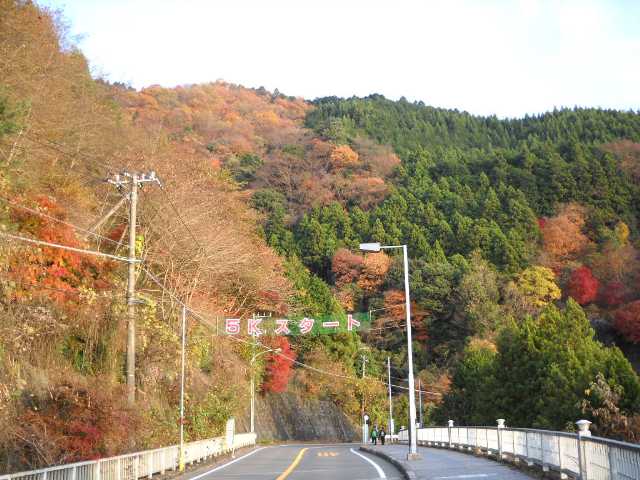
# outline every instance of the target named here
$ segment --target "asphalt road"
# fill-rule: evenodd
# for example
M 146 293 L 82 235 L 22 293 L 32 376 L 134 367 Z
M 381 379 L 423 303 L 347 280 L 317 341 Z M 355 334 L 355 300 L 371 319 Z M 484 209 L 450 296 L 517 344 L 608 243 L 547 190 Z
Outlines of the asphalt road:
M 291 445 L 260 447 L 222 465 L 194 474 L 181 477 L 187 480 L 217 480 L 221 479 L 234 480 L 244 479 L 249 480 L 324 480 L 328 479 L 343 480 L 359 480 L 380 479 L 399 480 L 402 476 L 392 465 L 377 457 L 359 452 L 357 444 L 334 444 L 332 445 Z

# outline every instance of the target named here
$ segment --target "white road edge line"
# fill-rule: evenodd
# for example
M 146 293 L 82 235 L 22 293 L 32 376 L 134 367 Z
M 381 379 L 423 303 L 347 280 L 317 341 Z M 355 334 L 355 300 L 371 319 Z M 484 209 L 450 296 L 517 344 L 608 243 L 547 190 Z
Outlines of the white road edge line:
M 352 448 L 349 450 L 354 454 L 362 458 L 371 464 L 376 470 L 378 474 L 380 479 L 385 479 L 387 478 L 382 468 L 373 461 L 367 457 L 357 452 Z
M 229 466 L 254 454 L 261 450 L 262 450 L 268 447 L 261 447 L 246 454 L 220 466 L 198 475 L 190 478 L 187 480 L 197 480 L 210 474 L 220 470 Z

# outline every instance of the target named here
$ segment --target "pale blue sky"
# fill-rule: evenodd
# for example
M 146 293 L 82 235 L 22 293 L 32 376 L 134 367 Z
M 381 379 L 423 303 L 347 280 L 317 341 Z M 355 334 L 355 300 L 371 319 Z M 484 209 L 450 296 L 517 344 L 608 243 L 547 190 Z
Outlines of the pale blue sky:
M 155 84 L 166 86 L 224 80 L 250 87 L 278 88 L 281 92 L 310 99 L 329 95 L 346 96 L 379 93 L 395 100 L 401 96 L 433 105 L 501 116 L 518 116 L 573 105 L 640 110 L 640 0 L 242 0 L 38 0 L 41 4 L 63 9 L 74 33 L 83 37 L 79 44 L 95 71 L 114 81 L 124 81 L 137 88 Z

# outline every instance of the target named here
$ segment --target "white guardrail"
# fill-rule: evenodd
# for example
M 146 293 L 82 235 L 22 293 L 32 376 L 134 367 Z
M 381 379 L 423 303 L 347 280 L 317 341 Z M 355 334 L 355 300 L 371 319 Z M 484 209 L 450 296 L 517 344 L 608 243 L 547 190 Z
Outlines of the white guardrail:
M 152 478 L 153 474 L 162 474 L 168 470 L 174 470 L 178 469 L 179 453 L 179 444 L 174 446 L 94 460 L 5 475 L 0 474 L 0 480 L 136 480 L 142 478 Z M 256 433 L 235 434 L 232 444 L 228 444 L 224 436 L 185 444 L 185 464 L 192 463 L 215 457 L 246 446 L 255 445 L 256 441 Z
M 510 459 L 515 462 L 524 461 L 530 466 L 537 465 L 545 471 L 552 470 L 560 473 L 562 478 L 572 477 L 584 480 L 640 480 L 640 445 L 622 442 L 591 436 L 587 425 L 577 434 L 554 431 L 499 427 L 438 427 L 418 428 L 417 433 L 417 440 L 420 445 L 472 450 L 481 453 L 493 454 L 498 459 Z M 399 442 L 408 442 L 408 430 L 399 431 Z

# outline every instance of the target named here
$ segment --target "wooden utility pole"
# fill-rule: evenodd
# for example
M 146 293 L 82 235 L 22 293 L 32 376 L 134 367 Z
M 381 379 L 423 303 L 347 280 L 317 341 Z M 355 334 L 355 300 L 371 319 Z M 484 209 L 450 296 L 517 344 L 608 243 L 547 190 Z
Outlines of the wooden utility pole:
M 135 404 L 135 394 L 136 390 L 135 377 L 136 320 L 136 311 L 135 307 L 138 302 L 135 297 L 135 291 L 136 271 L 135 267 L 136 259 L 136 235 L 137 215 L 138 189 L 141 184 L 151 182 L 160 183 L 154 171 L 145 174 L 131 173 L 126 172 L 116 175 L 113 179 L 107 180 L 121 190 L 128 186 L 129 212 L 129 242 L 127 294 L 127 347 L 126 365 L 127 377 L 127 398 L 130 405 Z

